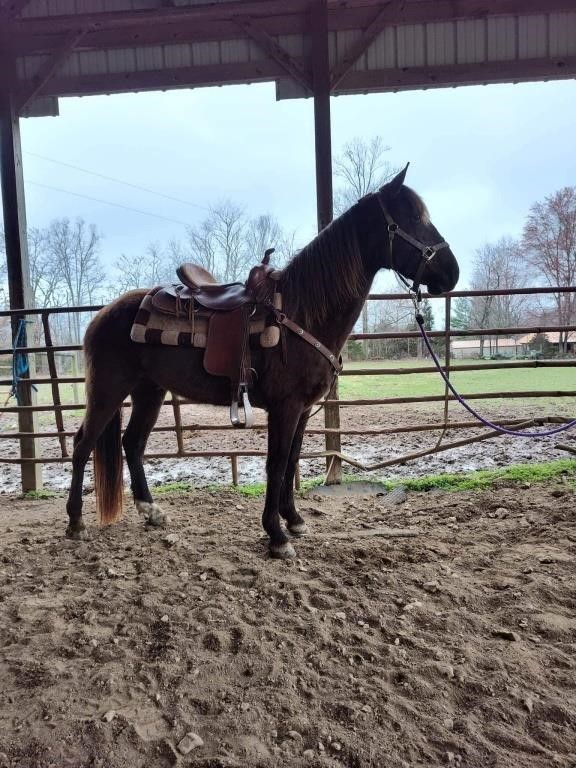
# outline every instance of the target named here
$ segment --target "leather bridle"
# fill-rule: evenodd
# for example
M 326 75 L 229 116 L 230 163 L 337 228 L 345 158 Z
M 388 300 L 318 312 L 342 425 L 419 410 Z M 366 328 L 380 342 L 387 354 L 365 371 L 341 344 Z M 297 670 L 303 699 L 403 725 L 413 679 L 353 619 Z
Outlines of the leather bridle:
M 420 294 L 420 282 L 423 276 L 425 268 L 427 267 L 441 249 L 449 247 L 448 243 L 443 241 L 433 245 L 425 245 L 399 227 L 388 211 L 382 199 L 381 195 L 378 191 L 376 195 L 384 216 L 386 220 L 389 240 L 390 267 L 398 276 L 411 293 L 418 295 Z M 393 261 L 393 241 L 396 235 L 421 252 L 421 259 L 411 285 L 396 268 Z

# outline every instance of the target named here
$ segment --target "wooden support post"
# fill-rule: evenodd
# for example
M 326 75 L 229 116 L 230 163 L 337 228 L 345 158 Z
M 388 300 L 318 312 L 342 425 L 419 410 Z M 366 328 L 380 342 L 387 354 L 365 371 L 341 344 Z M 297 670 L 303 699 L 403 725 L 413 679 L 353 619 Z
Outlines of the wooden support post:
M 326 0 L 316 0 L 312 9 L 312 58 L 314 102 L 315 151 L 316 171 L 317 211 L 318 230 L 320 231 L 332 221 L 333 213 L 332 164 L 330 98 L 330 77 L 328 35 L 328 13 Z
M 0 176 L 2 196 L 10 308 L 18 310 L 31 307 L 33 303 L 31 295 L 27 243 L 24 186 L 19 121 L 14 98 L 6 78 L 0 85 Z M 24 462 L 21 466 L 21 483 L 23 493 L 42 488 L 42 471 L 40 463 Z M 34 375 L 34 357 L 28 359 L 29 372 L 22 377 L 19 386 L 20 405 L 29 406 L 36 403 L 35 393 L 28 379 Z M 35 412 L 18 411 L 19 433 L 36 433 Z M 37 444 L 33 437 L 20 437 L 20 451 L 22 459 L 35 459 L 37 455 Z M 26 320 L 25 313 L 12 315 L 12 337 L 15 338 L 22 320 Z M 0 67 L 7 71 L 6 61 L 0 60 Z M 22 346 L 27 346 L 25 331 Z
M 332 162 L 330 100 L 330 77 L 327 0 L 316 0 L 312 8 L 311 28 L 312 32 L 312 59 L 314 106 L 317 210 L 318 230 L 320 231 L 332 221 L 333 212 Z M 338 457 L 327 457 L 327 467 L 326 484 L 339 484 L 342 480 L 342 463 Z M 325 427 L 333 429 L 340 428 L 340 416 L 338 404 L 325 405 Z M 341 451 L 340 433 L 336 432 L 326 434 L 326 451 Z M 338 399 L 338 382 L 336 381 L 329 396 L 330 399 Z
M 172 405 L 175 424 L 175 428 L 178 451 L 178 455 L 180 456 L 185 452 L 185 448 L 183 439 L 182 422 L 179 396 L 172 392 Z
M 230 455 L 231 464 L 232 478 L 232 482 L 233 486 L 239 486 L 238 471 L 238 459 L 237 455 Z

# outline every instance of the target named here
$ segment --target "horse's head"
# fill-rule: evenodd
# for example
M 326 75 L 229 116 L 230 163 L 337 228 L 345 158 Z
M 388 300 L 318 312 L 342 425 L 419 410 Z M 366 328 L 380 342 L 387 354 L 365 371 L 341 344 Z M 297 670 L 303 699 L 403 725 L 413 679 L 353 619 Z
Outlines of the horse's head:
M 376 249 L 371 249 L 376 255 L 376 267 L 394 269 L 406 278 L 413 280 L 416 290 L 420 283 L 425 284 L 431 294 L 439 294 L 452 290 L 458 281 L 459 273 L 458 263 L 449 246 L 432 223 L 427 209 L 421 198 L 411 189 L 403 184 L 408 166 L 377 192 L 366 196 L 360 203 L 368 211 L 378 242 Z

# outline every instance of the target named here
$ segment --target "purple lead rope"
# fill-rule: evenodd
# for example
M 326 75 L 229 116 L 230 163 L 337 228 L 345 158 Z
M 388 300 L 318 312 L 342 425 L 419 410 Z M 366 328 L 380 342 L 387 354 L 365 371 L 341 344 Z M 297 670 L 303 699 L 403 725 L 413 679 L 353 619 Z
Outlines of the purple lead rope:
M 559 427 L 541 432 L 523 431 L 517 431 L 508 429 L 497 425 L 484 418 L 471 407 L 465 401 L 459 394 L 451 383 L 432 347 L 424 328 L 424 320 L 419 311 L 416 311 L 416 319 L 420 332 L 431 357 L 447 386 L 461 405 L 478 420 L 485 425 L 503 434 L 522 437 L 548 437 L 565 431 L 576 426 L 576 420 L 573 420 Z

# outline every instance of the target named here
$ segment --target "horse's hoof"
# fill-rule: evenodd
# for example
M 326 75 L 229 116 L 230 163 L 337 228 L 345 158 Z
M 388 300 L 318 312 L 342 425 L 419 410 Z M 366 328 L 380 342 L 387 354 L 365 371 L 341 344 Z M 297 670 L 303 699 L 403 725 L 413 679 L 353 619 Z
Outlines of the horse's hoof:
M 143 514 L 146 524 L 155 527 L 165 527 L 170 523 L 170 519 L 168 515 L 160 506 L 155 503 L 151 503 L 142 501 L 136 501 L 135 504 L 139 513 Z
M 271 557 L 278 559 L 283 559 L 287 560 L 292 559 L 296 557 L 296 552 L 290 541 L 279 545 L 270 544 L 269 549 Z
M 293 524 L 287 526 L 290 533 L 291 534 L 296 537 L 300 537 L 306 535 L 308 532 L 308 526 L 303 522 Z
M 67 528 L 65 533 L 66 537 L 72 540 L 78 541 L 85 540 L 88 536 L 84 523 L 80 523 L 79 525 L 73 525 L 69 524 Z

